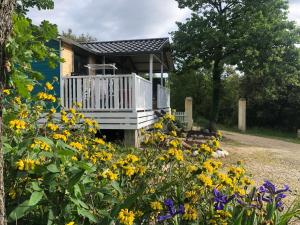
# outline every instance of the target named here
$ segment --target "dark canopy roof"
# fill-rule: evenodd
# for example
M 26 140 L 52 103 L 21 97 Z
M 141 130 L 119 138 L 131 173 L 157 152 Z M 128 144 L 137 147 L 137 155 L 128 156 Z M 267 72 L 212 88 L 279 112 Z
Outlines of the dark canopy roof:
M 159 52 L 170 43 L 168 38 L 157 38 L 155 39 L 149 39 L 127 40 L 115 41 L 99 42 L 81 43 L 81 44 L 90 49 L 100 54 L 105 55 L 121 54 L 148 53 L 154 53 Z
M 173 61 L 171 55 L 171 50 L 170 45 L 169 38 L 156 38 L 146 39 L 124 40 L 114 41 L 94 42 L 90 42 L 78 43 L 65 38 L 61 37 L 62 40 L 68 43 L 99 56 L 106 56 L 107 59 L 111 59 L 112 62 L 117 62 L 122 58 L 126 58 L 135 69 L 136 72 L 149 72 L 149 55 L 153 53 L 156 57 L 154 59 L 153 70 L 156 74 L 160 72 L 160 64 L 159 60 L 163 55 L 163 59 L 164 71 L 166 72 L 173 71 L 174 67 Z

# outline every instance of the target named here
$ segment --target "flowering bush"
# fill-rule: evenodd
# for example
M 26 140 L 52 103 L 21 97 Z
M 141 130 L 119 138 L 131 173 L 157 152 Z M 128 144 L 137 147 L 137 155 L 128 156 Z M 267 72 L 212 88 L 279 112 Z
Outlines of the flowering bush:
M 221 134 L 198 147 L 196 146 L 191 149 L 184 149 L 182 141 L 177 135 L 173 115 L 167 114 L 156 123 L 150 131 L 145 131 L 142 148 L 138 149 L 116 146 L 97 136 L 98 125 L 96 121 L 84 117 L 80 110 L 80 105 L 76 104 L 67 112 L 63 110 L 59 111 L 59 106 L 55 107 L 56 100 L 52 84 L 47 83 L 42 92 L 25 99 L 17 96 L 14 90 L 5 90 L 2 94 L 6 95 L 4 103 L 4 124 L 5 184 L 7 192 L 6 206 L 9 224 L 60 225 L 119 224 L 125 225 L 140 224 L 223 224 L 286 224 L 299 213 L 299 205 L 283 213 L 283 203 L 288 187 L 279 190 L 268 180 L 259 188 L 255 188 L 251 179 L 246 173 L 241 163 L 227 168 L 222 168 L 222 162 L 216 160 L 212 157 L 219 147 Z M 33 86 L 28 86 L 28 92 L 33 91 Z

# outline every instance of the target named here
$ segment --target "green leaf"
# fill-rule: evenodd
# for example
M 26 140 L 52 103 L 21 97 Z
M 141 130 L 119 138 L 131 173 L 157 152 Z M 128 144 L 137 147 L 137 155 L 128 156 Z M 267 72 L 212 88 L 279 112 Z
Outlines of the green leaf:
M 93 164 L 85 162 L 80 161 L 79 160 L 76 164 L 81 168 L 87 171 L 91 172 L 95 171 L 95 166 L 94 168 Z
M 56 165 L 57 164 L 51 164 L 47 166 L 47 170 L 53 173 L 59 173 L 60 172 Z
M 43 189 L 40 188 L 38 183 L 36 182 L 32 182 L 31 184 L 34 191 L 40 191 Z
M 78 171 L 70 178 L 68 186 L 69 189 L 73 187 L 73 186 L 79 182 L 85 171 L 84 170 L 80 170 Z
M 7 143 L 3 143 L 3 154 L 6 154 L 12 151 L 14 149 Z
M 242 225 L 243 214 L 244 214 L 245 209 L 242 209 L 241 211 L 235 219 L 234 218 L 233 224 L 236 225 Z
M 123 195 L 123 192 L 118 183 L 119 182 L 113 181 L 111 184 L 114 189 L 118 191 L 120 195 Z
M 16 221 L 26 215 L 26 214 L 31 207 L 30 205 L 29 207 L 29 200 L 27 200 L 25 201 L 15 208 L 9 215 L 9 221 L 11 222 Z
M 51 146 L 54 146 L 54 142 L 50 139 L 46 137 L 37 137 L 36 139 L 46 143 L 47 144 Z
M 42 192 L 40 192 L 36 191 L 32 193 L 28 204 L 30 205 L 28 206 L 34 206 L 38 204 L 42 198 L 44 193 Z
M 53 225 L 54 218 L 54 214 L 52 209 L 49 210 L 47 225 Z
M 60 149 L 57 151 L 58 155 L 63 156 L 71 156 L 75 155 L 75 152 L 69 149 Z
M 98 222 L 98 219 L 91 213 L 87 210 L 79 208 L 78 207 L 78 211 L 77 209 L 79 215 L 84 216 L 82 217 L 88 218 L 91 222 L 96 223 Z

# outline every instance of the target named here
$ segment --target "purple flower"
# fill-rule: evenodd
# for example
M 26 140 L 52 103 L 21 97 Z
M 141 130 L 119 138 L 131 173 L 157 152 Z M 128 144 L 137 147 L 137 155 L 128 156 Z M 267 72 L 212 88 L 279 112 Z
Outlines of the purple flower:
M 184 207 L 183 205 L 179 205 L 178 209 L 177 211 L 174 205 L 174 203 L 172 199 L 166 199 L 164 202 L 165 205 L 167 209 L 167 214 L 165 215 L 158 216 L 157 220 L 159 221 L 157 222 L 161 222 L 165 220 L 173 218 L 175 215 L 180 214 L 184 214 L 185 210 L 184 211 Z
M 287 196 L 283 193 L 289 191 L 289 187 L 288 185 L 284 185 L 284 187 L 285 188 L 276 190 L 276 186 L 269 181 L 265 181 L 265 182 L 259 189 L 259 193 L 260 199 L 257 199 L 258 202 L 262 202 L 263 201 L 268 203 L 272 203 L 275 201 L 277 210 L 278 209 L 281 210 L 283 209 L 283 204 L 282 199 L 283 199 Z
M 233 195 L 229 197 L 225 195 L 224 195 L 216 189 L 215 188 L 213 192 L 214 196 L 214 202 L 215 210 L 223 210 L 226 204 L 230 202 L 230 201 L 234 199 L 235 195 Z

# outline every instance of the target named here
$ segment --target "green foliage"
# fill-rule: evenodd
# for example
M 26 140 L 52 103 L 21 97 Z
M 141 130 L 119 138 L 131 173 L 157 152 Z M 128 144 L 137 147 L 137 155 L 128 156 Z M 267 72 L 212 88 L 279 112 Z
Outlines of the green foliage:
M 262 78 L 266 73 L 271 74 L 277 74 L 278 77 L 285 76 L 279 71 L 293 71 L 297 70 L 299 56 L 295 45 L 299 39 L 299 31 L 294 22 L 290 22 L 287 18 L 288 6 L 288 2 L 283 0 L 264 0 L 256 1 L 246 0 L 238 1 L 228 0 L 224 1 L 188 0 L 177 0 L 180 7 L 187 7 L 194 11 L 192 15 L 185 23 L 178 23 L 179 31 L 173 32 L 175 55 L 180 68 L 184 71 L 186 67 L 193 67 L 197 65 L 211 71 L 213 82 L 211 120 L 215 122 L 218 118 L 220 107 L 220 100 L 222 85 L 222 75 L 224 71 L 225 65 L 233 65 L 247 77 L 254 80 L 254 76 L 260 74 Z M 246 84 L 250 90 L 252 87 L 247 80 Z M 247 94 L 241 97 L 248 97 Z
M 67 32 L 63 31 L 62 34 L 63 37 L 73 40 L 77 42 L 92 42 L 97 41 L 97 38 L 94 37 L 87 33 L 87 34 L 82 33 L 82 34 L 78 36 L 75 33 L 74 35 L 72 29 L 68 29 Z
M 40 73 L 33 70 L 31 66 L 33 62 L 40 61 L 48 61 L 49 67 L 53 68 L 57 66 L 60 60 L 59 53 L 45 45 L 48 41 L 58 38 L 57 26 L 49 23 L 48 21 L 44 21 L 38 26 L 32 24 L 31 20 L 22 15 L 15 14 L 13 18 L 13 32 L 12 36 L 9 40 L 6 45 L 6 51 L 8 56 L 10 60 L 11 67 L 10 80 L 10 85 L 14 84 L 17 89 L 18 89 L 20 94 L 24 96 L 28 95 L 27 91 L 26 86 L 34 80 L 39 80 L 43 79 L 43 75 Z
M 63 111 L 55 115 L 54 100 L 47 97 L 53 95 L 52 84 L 44 87 L 43 95 L 40 93 L 24 98 L 17 96 L 15 90 L 6 90 L 6 97 L 4 101 L 4 142 L 6 204 L 9 224 L 59 225 L 72 224 L 90 225 L 95 224 L 115 224 L 120 225 L 157 224 L 160 219 L 162 224 L 195 225 L 216 225 L 225 223 L 234 225 L 261 224 L 272 221 L 274 225 L 285 224 L 299 215 L 299 204 L 295 203 L 286 213 L 281 213 L 283 196 L 276 197 L 278 193 L 252 189 L 253 182 L 247 174 L 241 163 L 227 168 L 222 167 L 222 163 L 216 159 L 216 152 L 220 147 L 221 133 L 202 144 L 185 150 L 181 140 L 177 136 L 174 116 L 167 114 L 154 125 L 152 130 L 143 132 L 144 138 L 141 149 L 127 148 L 116 146 L 96 136 L 98 126 L 95 121 L 85 118 L 77 109 L 80 105 L 75 106 L 68 112 Z M 171 201 L 174 205 L 170 208 L 165 200 Z M 218 200 L 223 201 L 227 199 L 223 205 L 219 205 Z
M 17 5 L 16 6 L 16 12 L 21 14 L 25 14 L 28 12 L 29 8 L 33 8 L 35 7 L 39 9 L 39 10 L 46 9 L 53 9 L 54 7 L 54 1 L 52 0 L 16 0 Z

